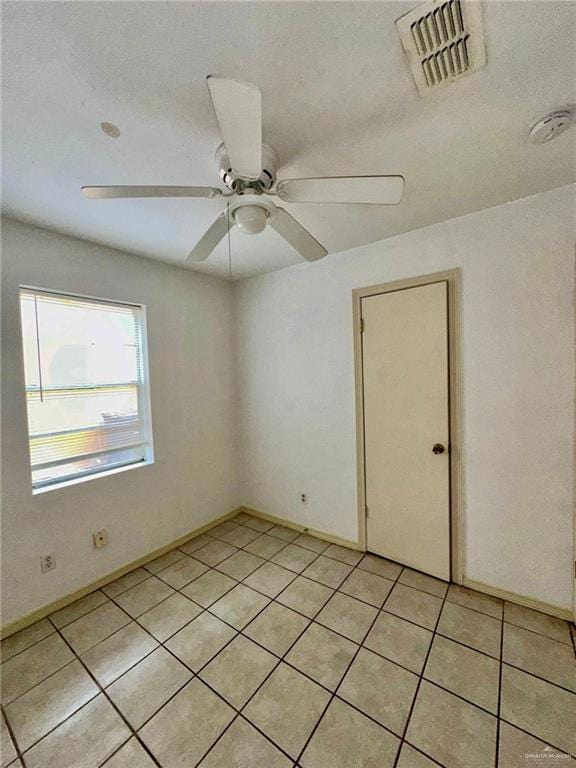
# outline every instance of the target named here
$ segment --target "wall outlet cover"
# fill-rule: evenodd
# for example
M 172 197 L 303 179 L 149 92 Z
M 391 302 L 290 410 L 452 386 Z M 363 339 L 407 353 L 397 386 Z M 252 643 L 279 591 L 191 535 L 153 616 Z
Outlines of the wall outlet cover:
M 50 553 L 46 555 L 40 557 L 41 565 L 41 572 L 43 573 L 47 572 L 56 568 L 56 561 L 54 553 Z
M 93 533 L 93 540 L 95 548 L 101 548 L 107 545 L 109 541 L 108 533 L 106 529 L 102 529 Z

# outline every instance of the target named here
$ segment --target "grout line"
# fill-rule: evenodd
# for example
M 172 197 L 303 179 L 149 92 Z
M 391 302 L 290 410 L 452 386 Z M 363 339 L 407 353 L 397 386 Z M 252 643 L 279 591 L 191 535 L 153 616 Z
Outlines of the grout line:
M 417 685 L 406 719 L 397 755 L 392 768 L 397 768 L 398 763 L 408 729 L 420 691 L 421 685 L 424 678 L 424 673 L 430 656 L 437 630 L 446 602 L 448 589 L 444 596 L 435 624 L 433 632 L 420 674 Z
M 500 651 L 499 666 L 498 689 L 497 711 L 496 732 L 495 757 L 495 768 L 499 768 L 500 752 L 499 746 L 500 744 L 500 720 L 502 700 L 503 661 L 504 643 L 504 620 L 501 625 L 500 638 Z
M 376 614 L 366 630 L 358 647 L 344 671 L 339 681 L 331 695 L 325 707 L 306 741 L 297 756 L 296 761 L 299 764 L 309 744 L 313 738 L 320 724 L 323 720 L 327 712 L 338 692 L 340 686 L 346 677 L 350 669 L 360 652 L 364 648 L 363 644 L 368 636 L 377 620 L 381 612 L 377 609 Z M 396 585 L 404 569 L 402 568 L 397 577 L 395 583 Z M 386 597 L 384 603 L 387 601 L 394 588 L 392 588 Z M 353 568 L 350 574 L 357 569 L 359 562 Z
M 22 752 L 16 739 L 12 727 L 4 710 L 4 706 L 2 706 L 1 716 L 9 733 L 9 737 L 10 737 L 18 758 L 20 759 L 24 768 L 26 768 L 26 764 L 23 757 Z
M 114 709 L 128 728 L 131 733 L 140 743 L 143 748 L 151 758 L 155 765 L 162 768 L 161 764 L 157 760 L 140 737 L 138 735 L 136 731 L 116 704 L 106 692 L 106 690 L 100 683 L 96 677 L 84 662 L 81 657 L 76 654 L 74 650 L 63 636 L 59 633 L 64 641 L 80 662 L 85 670 L 92 679 L 99 690 L 105 697 L 108 702 Z M 73 714 L 75 714 L 83 708 L 82 707 Z

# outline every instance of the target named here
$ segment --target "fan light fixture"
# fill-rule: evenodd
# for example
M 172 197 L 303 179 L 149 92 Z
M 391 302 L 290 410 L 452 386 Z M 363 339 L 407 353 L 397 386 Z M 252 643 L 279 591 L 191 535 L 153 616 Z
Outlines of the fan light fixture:
M 268 217 L 267 212 L 262 206 L 249 204 L 237 208 L 234 212 L 234 220 L 241 231 L 247 234 L 259 234 L 265 229 Z
M 278 163 L 276 152 L 262 141 L 262 94 L 253 83 L 208 75 L 208 88 L 223 140 L 216 152 L 219 174 L 226 190 L 204 186 L 84 186 L 81 191 L 88 199 L 139 198 L 226 198 L 230 201 L 188 255 L 187 262 L 199 262 L 207 259 L 224 237 L 230 237 L 230 229 L 235 226 L 248 235 L 261 233 L 268 225 L 308 261 L 321 260 L 327 253 L 326 248 L 289 213 L 269 199 L 274 196 L 285 202 L 378 205 L 395 205 L 401 201 L 405 182 L 401 175 L 350 176 L 288 179 L 277 181 L 276 171 Z

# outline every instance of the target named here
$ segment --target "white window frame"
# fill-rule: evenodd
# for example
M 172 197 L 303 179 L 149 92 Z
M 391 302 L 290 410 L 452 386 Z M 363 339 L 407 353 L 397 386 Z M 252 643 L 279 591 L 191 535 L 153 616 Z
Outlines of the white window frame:
M 65 298 L 85 300 L 135 308 L 141 313 L 141 360 L 142 384 L 139 390 L 139 412 L 142 416 L 144 455 L 142 460 L 132 463 L 108 469 L 89 471 L 82 475 L 61 479 L 35 487 L 32 480 L 32 466 L 30 450 L 30 434 L 27 401 L 25 410 L 26 414 L 26 435 L 29 464 L 29 473 L 32 495 L 37 495 L 75 485 L 95 479 L 108 476 L 154 464 L 153 428 L 152 419 L 149 362 L 147 320 L 147 305 L 140 303 L 117 299 L 111 299 L 99 296 L 24 284 L 20 284 L 18 288 L 18 314 L 20 329 L 20 341 L 22 353 L 22 368 L 24 380 L 24 395 L 26 401 L 26 382 L 24 366 L 23 348 L 24 342 L 22 330 L 20 307 L 21 291 L 30 291 L 48 294 Z

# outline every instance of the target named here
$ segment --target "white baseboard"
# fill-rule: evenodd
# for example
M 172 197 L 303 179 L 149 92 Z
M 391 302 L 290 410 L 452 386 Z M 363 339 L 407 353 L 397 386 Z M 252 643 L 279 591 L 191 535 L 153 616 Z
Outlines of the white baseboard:
M 149 562 L 209 530 L 215 526 L 239 513 L 242 508 L 237 508 L 194 530 L 174 541 L 143 556 L 83 587 L 33 611 L 25 616 L 10 623 L 1 628 L 0 635 L 2 639 L 17 632 L 76 601 L 103 586 L 117 579 L 131 571 Z

